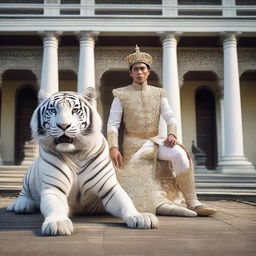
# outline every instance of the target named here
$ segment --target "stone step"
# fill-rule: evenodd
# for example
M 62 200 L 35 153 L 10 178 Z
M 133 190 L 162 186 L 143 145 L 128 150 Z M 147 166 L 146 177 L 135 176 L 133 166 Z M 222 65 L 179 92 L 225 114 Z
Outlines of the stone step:
M 237 181 L 242 180 L 240 181 L 249 180 L 256 180 L 256 174 L 243 174 L 245 175 L 239 174 L 195 174 L 195 179 L 198 180 L 223 180 L 221 181 L 228 180 L 235 180 Z
M 201 174 L 195 173 L 196 189 L 198 196 L 200 200 L 246 200 L 252 202 L 256 202 L 256 174 L 248 174 L 244 175 L 238 174 L 231 174 L 209 173 Z M 22 188 L 22 182 L 24 175 L 28 169 L 28 166 L 0 166 L 0 195 L 17 195 Z
M 0 166 L 0 172 L 3 171 L 26 171 L 29 167 L 30 166 L 21 165 L 23 166 L 19 165 L 13 165 L 3 166 L 4 165 Z
M 223 183 L 232 183 L 241 184 L 245 183 L 246 184 L 251 183 L 255 184 L 256 183 L 256 179 L 254 180 L 255 179 L 249 180 L 232 180 L 234 179 L 228 180 L 220 180 L 222 179 L 210 180 L 205 179 L 203 180 L 199 179 L 195 179 L 196 183 L 202 183 L 207 184 L 205 183 L 209 184 L 214 183 L 214 184 Z
M 196 187 L 199 188 L 223 188 L 221 189 L 230 188 L 234 188 L 241 189 L 248 188 L 255 189 L 256 191 L 256 183 L 235 183 L 231 182 L 227 183 L 201 183 L 196 182 Z

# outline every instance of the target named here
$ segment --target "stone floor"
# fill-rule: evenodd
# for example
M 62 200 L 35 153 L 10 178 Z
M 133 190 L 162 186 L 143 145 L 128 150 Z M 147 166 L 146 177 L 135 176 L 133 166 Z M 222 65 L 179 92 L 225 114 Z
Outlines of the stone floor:
M 216 208 L 219 212 L 214 216 L 210 217 L 197 217 L 193 218 L 175 217 L 159 217 L 160 223 L 160 228 L 156 230 L 133 230 L 128 228 L 124 225 L 123 221 L 109 216 L 81 216 L 72 218 L 76 231 L 72 236 L 42 237 L 40 233 L 40 229 L 43 219 L 41 214 L 29 215 L 17 215 L 5 211 L 5 207 L 14 199 L 9 197 L 0 197 L 0 255 L 6 256 L 11 255 L 27 256 L 54 255 L 83 255 L 81 256 L 106 255 L 113 256 L 117 255 L 124 256 L 139 256 L 143 255 L 152 256 L 238 256 L 252 256 L 256 255 L 256 205 L 244 202 L 237 202 L 213 201 L 205 203 Z

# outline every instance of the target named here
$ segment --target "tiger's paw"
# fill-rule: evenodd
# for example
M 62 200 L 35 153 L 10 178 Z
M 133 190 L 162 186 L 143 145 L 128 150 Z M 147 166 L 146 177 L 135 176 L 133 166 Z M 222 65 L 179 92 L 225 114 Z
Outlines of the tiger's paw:
M 66 235 L 71 235 L 74 231 L 73 225 L 71 221 L 68 217 L 60 218 L 53 217 L 49 217 L 47 218 L 46 218 L 42 226 L 42 235 L 47 236 Z
M 36 208 L 36 204 L 34 200 L 24 196 L 19 196 L 18 198 L 7 207 L 7 211 L 12 212 L 12 211 L 16 213 L 17 214 L 22 214 L 26 213 L 28 214 L 36 212 L 37 206 Z
M 159 227 L 159 223 L 158 219 L 154 214 L 148 213 L 139 213 L 139 214 L 131 216 L 128 217 L 124 219 L 126 223 L 129 228 L 138 229 L 156 229 Z

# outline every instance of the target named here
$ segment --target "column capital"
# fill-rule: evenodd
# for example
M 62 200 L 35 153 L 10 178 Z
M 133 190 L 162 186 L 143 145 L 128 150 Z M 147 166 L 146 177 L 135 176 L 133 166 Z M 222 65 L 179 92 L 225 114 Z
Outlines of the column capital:
M 76 31 L 75 34 L 77 36 L 78 40 L 84 39 L 96 41 L 99 34 L 99 32 L 97 31 Z
M 58 31 L 39 31 L 38 33 L 43 41 L 45 38 L 56 38 L 59 42 L 60 37 L 63 33 L 64 32 Z
M 178 42 L 180 38 L 183 33 L 183 32 L 167 31 L 164 31 L 156 33 L 159 35 L 162 42 L 166 39 L 169 40 L 167 39 L 171 40 L 175 39 Z
M 221 32 L 220 35 L 220 39 L 222 43 L 224 46 L 229 43 L 231 43 L 229 42 L 233 43 L 237 44 L 237 42 L 239 38 L 242 33 L 240 32 Z

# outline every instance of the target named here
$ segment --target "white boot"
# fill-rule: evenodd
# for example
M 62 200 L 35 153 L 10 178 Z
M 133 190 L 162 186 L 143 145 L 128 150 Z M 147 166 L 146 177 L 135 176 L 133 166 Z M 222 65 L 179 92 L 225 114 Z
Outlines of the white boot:
M 194 173 L 192 168 L 189 168 L 189 169 L 182 173 L 177 176 L 176 179 L 177 184 L 181 192 L 182 192 L 188 208 L 189 209 L 196 212 L 199 216 L 207 216 L 215 214 L 217 211 L 214 209 L 204 205 L 198 201 L 197 194 L 196 196 L 195 188 Z
M 172 216 L 177 216 L 192 217 L 196 217 L 197 215 L 197 213 L 193 211 L 183 207 L 180 207 L 176 205 L 167 202 L 157 207 L 156 212 L 157 215 Z

